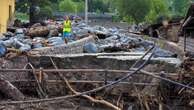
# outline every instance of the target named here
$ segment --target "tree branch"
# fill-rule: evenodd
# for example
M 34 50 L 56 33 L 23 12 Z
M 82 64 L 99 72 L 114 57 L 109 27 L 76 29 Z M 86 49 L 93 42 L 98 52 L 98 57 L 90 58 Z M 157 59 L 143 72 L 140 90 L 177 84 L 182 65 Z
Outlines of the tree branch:
M 120 108 L 107 101 L 103 100 L 98 100 L 93 98 L 93 97 L 86 95 L 82 95 L 82 97 L 83 97 L 90 100 L 91 101 L 95 103 L 99 103 L 107 106 L 112 108 L 116 110 L 122 110 Z M 60 74 L 58 74 L 62 80 L 63 80 L 70 90 L 71 91 L 75 94 L 80 94 L 80 92 L 78 92 L 72 88 L 67 79 L 62 75 L 58 72 Z M 55 69 L 59 69 L 58 68 L 51 57 L 50 58 L 50 59 L 52 63 L 55 68 Z

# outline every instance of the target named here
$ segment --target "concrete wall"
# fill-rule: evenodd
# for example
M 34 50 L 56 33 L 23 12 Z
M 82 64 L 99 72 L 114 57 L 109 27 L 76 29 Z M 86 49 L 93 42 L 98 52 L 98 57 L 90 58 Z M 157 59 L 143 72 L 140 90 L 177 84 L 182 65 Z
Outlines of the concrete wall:
M 7 26 L 10 19 L 9 18 L 9 5 L 11 8 L 10 12 L 11 11 L 10 15 L 11 13 L 11 17 L 13 17 L 15 9 L 15 0 L 0 0 L 0 12 L 1 10 L 0 15 L 1 13 L 0 18 L 0 33 L 3 33 L 7 31 Z

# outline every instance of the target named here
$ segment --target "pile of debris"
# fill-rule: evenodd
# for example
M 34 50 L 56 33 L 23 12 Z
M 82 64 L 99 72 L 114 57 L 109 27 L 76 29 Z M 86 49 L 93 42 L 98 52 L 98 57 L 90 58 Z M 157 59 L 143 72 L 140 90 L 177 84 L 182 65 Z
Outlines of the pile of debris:
M 84 53 L 67 55 L 61 54 L 56 55 L 52 54 L 28 56 L 21 59 L 18 57 L 8 61 L 7 60 L 3 61 L 4 65 L 0 66 L 0 72 L 3 74 L 14 74 L 17 78 L 18 72 L 22 77 L 9 80 L 9 75 L 5 78 L 0 75 L 0 84 L 4 84 L 3 88 L 7 87 L 5 91 L 3 91 L 3 96 L 8 95 L 5 100 L 0 102 L 0 109 L 4 107 L 16 109 L 22 109 L 29 108 L 30 105 L 36 109 L 56 109 L 63 108 L 78 109 L 80 108 L 85 110 L 95 108 L 105 110 L 113 110 L 142 109 L 146 108 L 148 110 L 162 108 L 167 109 L 170 104 L 168 101 L 172 101 L 170 96 L 176 95 L 178 88 L 176 84 L 183 86 L 189 83 L 183 83 L 179 81 L 179 76 L 177 79 L 177 65 L 180 63 L 174 63 L 179 58 L 175 58 L 173 53 L 162 49 L 152 41 L 148 41 L 143 39 L 144 36 L 126 32 L 121 29 L 115 27 L 111 28 L 106 28 L 102 26 L 89 26 L 81 22 L 79 23 L 73 23 L 72 28 L 73 41 L 87 37 L 86 34 L 94 35 L 95 43 L 84 43 L 84 50 L 87 54 Z M 60 25 L 46 25 L 36 24 L 28 28 L 22 29 L 16 29 L 15 34 L 9 33 L 4 34 L 0 41 L 0 53 L 2 57 L 8 52 L 12 53 L 17 52 L 27 53 L 33 49 L 47 47 L 64 46 L 65 43 L 61 37 L 60 32 L 61 30 Z M 14 86 L 15 88 L 13 94 L 5 92 Z M 59 108 L 49 103 L 59 104 Z M 15 101 L 6 101 L 10 98 L 17 100 Z M 13 62 L 18 58 L 19 62 Z M 23 66 L 16 68 L 19 64 Z M 177 89 L 172 92 L 173 87 Z M 178 95 L 173 100 L 180 97 Z M 21 61 L 25 59 L 22 63 Z
M 81 28 L 77 28 L 77 33 L 83 33 L 88 32 L 95 36 L 96 39 L 97 37 L 95 44 L 87 44 L 85 47 L 85 52 L 90 53 L 104 52 L 108 53 L 117 52 L 144 52 L 154 44 L 154 41 L 149 41 L 144 39 L 144 35 L 135 34 L 127 31 L 127 30 L 120 29 L 116 27 L 108 28 L 102 27 L 104 26 L 98 26 L 98 25 L 91 27 L 93 26 L 84 25 L 84 23 L 83 23 L 78 26 Z M 173 53 L 163 49 L 162 50 L 159 46 L 155 55 L 155 56 L 162 57 L 171 57 L 175 56 Z
M 65 44 L 65 42 L 62 38 L 61 30 L 62 24 L 61 25 L 57 24 L 42 24 L 38 23 L 29 27 L 23 28 L 16 28 L 11 30 L 14 32 L 8 32 L 1 35 L 0 36 L 0 57 L 4 56 L 8 53 L 26 53 L 31 50 L 33 49 L 45 47 L 59 46 L 60 45 Z M 71 39 L 71 41 L 75 41 L 76 40 L 80 38 L 75 39 L 75 37 Z M 88 33 L 83 33 L 86 34 Z M 83 37 L 85 37 L 84 35 Z
M 0 71 L 2 74 L 8 74 L 15 75 L 16 79 L 12 78 L 6 75 L 6 79 L 10 78 L 13 85 L 18 88 L 19 91 L 24 94 L 26 100 L 18 99 L 21 101 L 7 101 L 7 97 L 3 99 L 0 103 L 0 107 L 6 107 L 11 109 L 23 109 L 27 108 L 32 107 L 33 110 L 38 109 L 59 109 L 63 108 L 68 110 L 75 109 L 78 105 L 80 109 L 88 108 L 89 110 L 94 108 L 98 109 L 107 110 L 123 110 L 141 108 L 146 105 L 150 108 L 157 108 L 158 106 L 159 100 L 157 100 L 157 88 L 160 81 L 151 77 L 151 75 L 142 74 L 141 75 L 142 71 L 124 80 L 118 81 L 124 77 L 135 70 L 132 69 L 128 71 L 129 67 L 134 67 L 136 68 L 145 63 L 141 62 L 147 62 L 148 58 L 147 57 L 151 57 L 150 54 L 146 55 L 145 59 L 143 58 L 144 54 L 139 55 L 139 56 L 141 60 L 131 58 L 135 56 L 137 57 L 138 55 L 126 55 L 129 59 L 127 60 L 123 59 L 111 58 L 110 53 L 104 54 L 99 52 L 99 55 L 89 54 L 64 55 L 42 56 L 30 56 L 23 62 L 19 62 L 15 62 L 16 59 L 22 61 L 22 58 L 15 58 L 6 62 L 15 63 L 11 65 L 9 64 L 5 65 Z M 155 72 L 151 74 L 159 76 L 159 72 L 162 70 L 165 72 L 176 72 L 176 65 L 167 62 L 159 61 L 160 60 L 155 61 L 149 60 L 150 63 L 143 69 L 148 70 Z M 85 91 L 89 91 L 94 89 L 98 89 L 86 95 L 80 94 Z M 13 95 L 7 94 L 13 99 L 17 99 Z M 17 76 L 22 74 L 22 76 L 17 80 Z M 19 68 L 18 64 L 25 66 Z M 118 82 L 118 83 L 112 85 L 112 83 Z M 54 104 L 58 104 L 58 106 L 54 106 Z M 19 69 L 12 69 L 17 67 Z M 131 66 L 135 64 L 137 66 Z M 112 54 L 116 57 L 117 55 Z

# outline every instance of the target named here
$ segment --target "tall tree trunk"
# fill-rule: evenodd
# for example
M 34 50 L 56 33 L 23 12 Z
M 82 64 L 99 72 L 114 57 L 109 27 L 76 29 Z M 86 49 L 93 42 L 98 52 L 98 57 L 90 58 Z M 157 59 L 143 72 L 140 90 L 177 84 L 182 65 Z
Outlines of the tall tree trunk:
M 5 79 L 1 74 L 0 77 L 0 92 L 4 94 L 10 98 L 12 98 L 14 100 L 21 101 L 19 100 L 24 100 L 25 96 L 22 94 L 24 93 L 22 93 L 8 81 L 6 80 Z
M 31 25 L 35 23 L 39 23 L 40 21 L 39 16 L 39 12 L 37 12 L 37 8 L 41 8 L 38 6 L 38 3 L 41 1 L 37 0 L 30 0 L 30 23 Z

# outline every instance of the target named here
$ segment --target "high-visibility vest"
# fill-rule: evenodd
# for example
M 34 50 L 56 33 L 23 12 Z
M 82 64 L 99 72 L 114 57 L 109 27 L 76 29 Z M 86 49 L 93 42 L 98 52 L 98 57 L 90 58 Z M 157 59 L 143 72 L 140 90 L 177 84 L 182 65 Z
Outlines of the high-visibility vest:
M 63 32 L 71 32 L 71 21 L 69 20 L 65 20 L 63 24 L 64 25 Z

